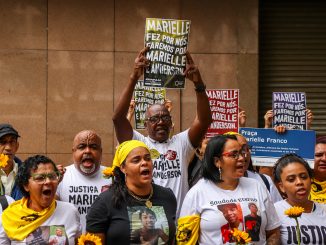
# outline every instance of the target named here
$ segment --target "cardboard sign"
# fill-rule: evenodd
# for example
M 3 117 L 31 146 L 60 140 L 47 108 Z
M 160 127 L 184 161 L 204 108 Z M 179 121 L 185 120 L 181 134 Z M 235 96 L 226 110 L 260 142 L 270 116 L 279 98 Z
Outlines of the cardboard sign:
M 315 140 L 316 138 L 315 131 L 309 130 L 288 130 L 283 134 L 278 134 L 274 129 L 252 128 L 240 128 L 239 133 L 243 135 L 247 139 L 248 143 L 252 148 L 251 150 L 251 154 L 253 165 L 264 166 L 274 166 L 275 162 L 283 155 L 289 153 L 294 153 L 300 156 L 306 160 L 310 165 L 313 169 L 314 163 Z
M 284 126 L 288 129 L 296 129 L 307 130 L 306 104 L 306 97 L 305 93 L 301 92 L 273 92 L 273 127 L 280 125 Z
M 238 110 L 239 100 L 239 89 L 207 89 L 206 92 L 209 100 L 212 116 L 213 121 L 207 131 L 206 137 L 210 138 L 218 134 L 223 134 L 227 132 L 238 132 L 238 127 L 239 125 L 238 120 L 238 116 L 239 108 Z
M 136 85 L 134 90 L 135 110 L 135 128 L 138 129 L 144 129 L 145 114 L 148 107 L 153 104 L 164 104 L 166 95 L 166 90 L 163 88 L 157 88 L 144 86 L 144 82 L 142 81 L 138 81 Z
M 185 82 L 185 77 L 183 76 L 186 66 L 186 52 L 188 43 L 190 28 L 190 21 L 186 20 L 160 19 L 148 18 L 146 19 L 145 34 L 145 45 L 150 48 L 145 57 L 150 61 L 150 66 L 145 70 L 144 77 L 144 86 L 174 88 L 184 88 Z

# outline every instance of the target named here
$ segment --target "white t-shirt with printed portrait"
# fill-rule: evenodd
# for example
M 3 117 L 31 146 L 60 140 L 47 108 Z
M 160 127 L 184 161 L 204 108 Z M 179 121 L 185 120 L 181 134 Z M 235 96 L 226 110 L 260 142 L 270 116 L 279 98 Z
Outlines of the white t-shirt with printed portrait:
M 50 238 L 55 232 L 59 227 L 62 231 L 62 235 L 65 240 L 65 244 L 74 245 L 75 243 L 75 239 L 81 235 L 81 231 L 80 216 L 75 206 L 69 203 L 57 201 L 55 210 L 53 214 L 39 227 L 34 231 L 28 235 L 25 239 L 21 241 L 15 240 L 10 240 L 3 229 L 2 224 L 0 224 L 1 227 L 0 232 L 0 244 L 19 244 L 23 245 L 28 244 L 49 244 Z
M 143 142 L 151 149 L 155 149 L 161 154 L 156 158 L 152 158 L 153 164 L 153 177 L 154 183 L 161 186 L 166 187 L 171 189 L 175 195 L 177 200 L 177 218 L 179 215 L 180 209 L 185 196 L 189 189 L 188 180 L 188 165 L 195 149 L 193 147 L 190 141 L 188 134 L 189 129 L 182 132 L 173 136 L 165 142 L 161 143 L 154 140 L 149 137 L 145 137 L 134 129 L 133 134 L 133 139 L 138 140 Z
M 232 236 L 230 232 L 230 225 L 220 210 L 223 205 L 228 204 L 237 207 L 237 218 L 241 224 L 237 227 L 246 231 L 254 237 L 252 244 L 261 245 L 266 243 L 266 231 L 275 229 L 280 226 L 280 222 L 276 213 L 274 206 L 266 189 L 259 183 L 255 180 L 243 177 L 239 181 L 237 188 L 234 191 L 221 189 L 217 185 L 210 181 L 202 178 L 195 186 L 190 189 L 185 198 L 181 210 L 180 217 L 191 215 L 200 215 L 200 227 L 199 244 L 205 245 L 228 244 L 232 244 Z M 257 217 L 250 218 L 251 211 L 248 206 L 249 202 L 257 206 Z

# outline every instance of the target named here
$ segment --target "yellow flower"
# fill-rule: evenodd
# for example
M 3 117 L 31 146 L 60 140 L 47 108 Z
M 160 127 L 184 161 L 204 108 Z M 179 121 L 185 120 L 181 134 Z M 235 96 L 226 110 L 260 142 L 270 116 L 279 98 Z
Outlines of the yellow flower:
M 4 154 L 0 154 L 0 168 L 3 168 L 7 166 L 9 159 L 9 157 L 8 156 Z
M 100 245 L 102 244 L 101 241 L 100 237 L 97 236 L 89 233 L 85 233 L 87 234 L 82 234 L 78 239 L 78 245 Z
M 104 176 L 104 177 L 108 178 L 114 176 L 114 168 L 112 167 L 108 167 L 106 168 L 102 171 L 102 172 Z
M 231 231 L 234 238 L 235 238 L 236 242 L 236 244 L 246 244 L 250 242 L 251 242 L 252 239 L 248 236 L 250 235 L 244 231 L 241 231 L 236 228 L 235 227 L 233 231 Z
M 300 217 L 303 212 L 304 212 L 304 208 L 295 206 L 292 207 L 286 210 L 285 211 L 284 213 L 291 218 L 295 218 Z

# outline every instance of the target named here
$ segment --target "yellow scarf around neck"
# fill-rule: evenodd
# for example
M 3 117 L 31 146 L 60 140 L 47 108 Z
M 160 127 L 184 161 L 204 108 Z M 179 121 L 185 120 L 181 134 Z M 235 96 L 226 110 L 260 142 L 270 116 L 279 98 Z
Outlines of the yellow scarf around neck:
M 10 204 L 8 208 L 4 211 L 2 215 L 2 219 L 3 227 L 8 237 L 11 239 L 20 241 L 25 239 L 29 234 L 35 230 L 40 226 L 52 215 L 55 210 L 56 205 L 56 201 L 54 199 L 48 208 L 46 208 L 40 212 L 35 211 L 27 207 L 28 202 L 28 198 L 25 197 L 11 204 Z
M 317 179 L 312 179 L 312 181 L 310 195 L 309 199 L 316 202 L 326 204 L 326 181 L 321 182 L 316 180 Z

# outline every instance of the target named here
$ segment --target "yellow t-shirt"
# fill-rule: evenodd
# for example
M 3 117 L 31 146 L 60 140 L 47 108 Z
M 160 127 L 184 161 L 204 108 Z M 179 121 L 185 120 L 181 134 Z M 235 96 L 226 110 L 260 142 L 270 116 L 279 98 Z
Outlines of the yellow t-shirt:
M 310 195 L 309 199 L 316 202 L 326 204 L 326 181 L 320 182 L 315 179 L 312 179 L 312 181 Z

